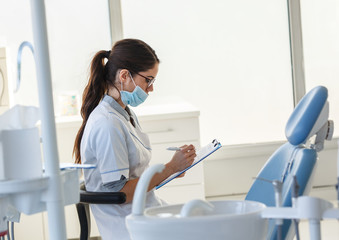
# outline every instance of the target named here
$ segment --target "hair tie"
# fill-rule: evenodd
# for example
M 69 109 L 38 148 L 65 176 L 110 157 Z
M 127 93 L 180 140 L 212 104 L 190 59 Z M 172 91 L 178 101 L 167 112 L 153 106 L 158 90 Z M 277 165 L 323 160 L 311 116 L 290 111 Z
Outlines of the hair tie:
M 111 50 L 107 51 L 106 52 L 106 58 L 108 59 L 111 53 Z

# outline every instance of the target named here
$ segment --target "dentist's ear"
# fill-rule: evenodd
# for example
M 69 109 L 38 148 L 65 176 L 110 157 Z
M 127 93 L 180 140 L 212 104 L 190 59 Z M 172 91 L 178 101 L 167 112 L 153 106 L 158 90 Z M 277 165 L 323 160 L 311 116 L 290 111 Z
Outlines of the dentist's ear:
M 129 75 L 129 71 L 126 69 L 121 69 L 119 73 L 119 81 L 123 83 L 127 82 L 130 77 Z

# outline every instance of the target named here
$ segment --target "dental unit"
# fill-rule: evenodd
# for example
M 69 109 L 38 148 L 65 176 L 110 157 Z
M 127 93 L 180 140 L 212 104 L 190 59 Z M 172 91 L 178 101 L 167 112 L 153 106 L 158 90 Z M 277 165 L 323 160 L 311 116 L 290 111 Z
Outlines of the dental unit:
M 267 228 L 267 220 L 260 217 L 265 205 L 259 202 L 245 201 L 208 202 L 201 200 L 192 200 L 183 205 L 180 204 L 161 207 L 153 207 L 145 210 L 145 204 L 146 190 L 153 175 L 157 172 L 161 172 L 164 166 L 160 164 L 152 166 L 146 170 L 139 181 L 135 194 L 132 207 L 132 214 L 126 217 L 127 227 L 133 240 L 149 240 L 162 239 L 167 240 L 172 239 L 199 240 L 214 239 L 212 240 L 225 239 L 262 239 L 266 236 Z M 247 232 L 242 230 L 247 228 Z
M 39 98 L 39 110 L 41 122 L 42 146 L 44 163 L 45 167 L 43 171 L 42 166 L 42 161 L 40 145 L 40 138 L 38 128 L 35 126 L 37 119 L 28 126 L 21 124 L 28 120 L 32 115 L 30 107 L 14 107 L 2 115 L 2 120 L 7 117 L 7 119 L 13 119 L 19 123 L 20 128 L 11 128 L 0 130 L 0 157 L 5 168 L 4 178 L 0 180 L 0 237 L 3 238 L 9 233 L 9 222 L 19 222 L 21 213 L 29 215 L 47 210 L 49 231 L 49 239 L 56 240 L 66 239 L 66 231 L 64 209 L 65 205 L 73 204 L 79 202 L 79 172 L 75 169 L 60 171 L 57 147 L 56 142 L 56 135 L 52 94 L 52 87 L 49 58 L 45 9 L 45 5 L 43 0 L 31 0 L 31 4 L 34 45 L 34 56 L 35 56 Z M 32 45 L 25 42 L 20 48 L 18 60 L 18 67 L 20 68 L 20 55 L 24 46 L 28 46 L 33 51 Z M 22 164 L 14 166 L 13 162 L 21 162 Z M 18 80 L 16 91 L 20 85 Z M 24 167 L 31 163 L 32 167 Z
M 138 183 L 132 208 L 132 212 L 126 219 L 127 228 L 133 240 L 178 239 L 212 240 L 225 239 L 237 240 L 244 239 L 293 239 L 296 234 L 296 240 L 300 239 L 298 224 L 300 219 L 308 220 L 311 240 L 321 240 L 320 221 L 327 218 L 339 219 L 339 209 L 334 207 L 333 204 L 323 199 L 307 196 L 310 190 L 318 157 L 317 153 L 323 149 L 325 140 L 331 140 L 333 133 L 333 121 L 328 120 L 329 110 L 329 105 L 327 101 L 327 88 L 319 86 L 309 91 L 300 101 L 293 112 L 286 126 L 286 136 L 288 141 L 277 150 L 266 163 L 255 179 L 244 201 L 216 201 L 192 200 L 184 204 L 171 205 L 159 207 L 153 207 L 145 209 L 145 198 L 150 180 L 155 173 L 162 171 L 164 165 L 155 165 L 150 167 L 141 177 Z M 309 144 L 310 138 L 315 136 L 314 140 Z

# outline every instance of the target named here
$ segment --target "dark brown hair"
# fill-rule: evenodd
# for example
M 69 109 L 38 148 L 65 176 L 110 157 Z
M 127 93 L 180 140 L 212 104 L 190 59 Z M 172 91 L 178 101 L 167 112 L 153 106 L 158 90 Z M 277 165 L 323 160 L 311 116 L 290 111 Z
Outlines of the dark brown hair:
M 80 145 L 86 124 L 90 114 L 99 103 L 108 90 L 108 88 L 114 86 L 117 71 L 120 69 L 127 69 L 132 73 L 144 72 L 154 67 L 156 63 L 160 62 L 154 50 L 143 41 L 136 39 L 123 39 L 115 43 L 111 51 L 107 51 L 103 50 L 96 53 L 91 63 L 90 75 L 88 83 L 84 90 L 82 97 L 81 115 L 83 120 L 82 124 L 77 134 L 73 150 L 73 154 L 75 157 L 75 163 L 81 163 L 80 149 Z M 104 62 L 107 57 L 107 63 Z

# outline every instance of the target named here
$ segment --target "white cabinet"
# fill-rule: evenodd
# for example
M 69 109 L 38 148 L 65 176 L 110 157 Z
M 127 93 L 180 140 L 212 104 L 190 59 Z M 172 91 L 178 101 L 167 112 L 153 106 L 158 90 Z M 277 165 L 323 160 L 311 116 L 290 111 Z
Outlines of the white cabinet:
M 186 102 L 172 102 L 174 103 L 163 105 L 152 105 L 139 107 L 134 110 L 139 117 L 139 120 L 144 132 L 148 133 L 152 146 L 152 159 L 150 164 L 165 163 L 169 162 L 173 156 L 173 152 L 165 150 L 168 147 L 173 146 L 177 147 L 186 144 L 193 144 L 198 150 L 200 147 L 199 120 L 199 111 L 193 106 Z M 158 196 L 170 204 L 182 203 L 195 198 L 204 199 L 205 195 L 204 193 L 203 174 L 203 162 L 201 162 L 187 172 L 183 178 L 177 178 L 155 191 Z

